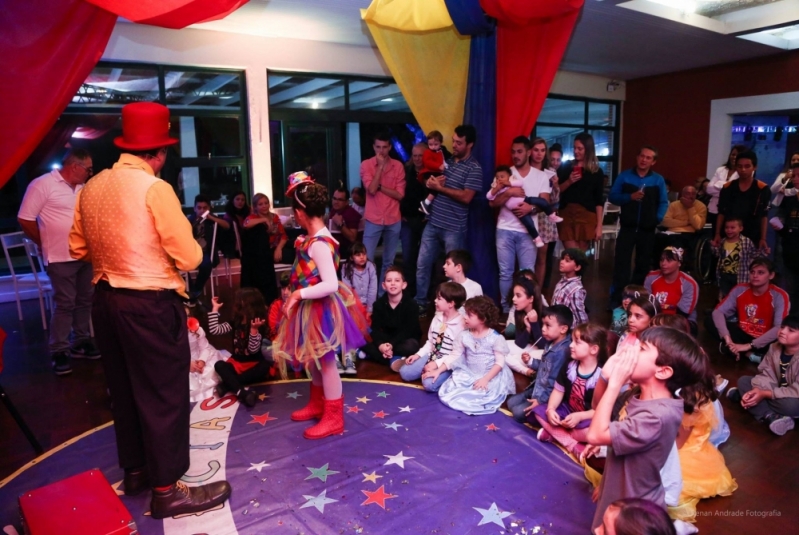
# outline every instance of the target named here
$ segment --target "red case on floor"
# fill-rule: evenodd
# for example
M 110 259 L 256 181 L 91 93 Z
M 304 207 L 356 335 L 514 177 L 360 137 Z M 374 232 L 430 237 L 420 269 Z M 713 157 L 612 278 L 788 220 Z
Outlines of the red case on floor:
M 31 535 L 137 535 L 137 527 L 130 514 L 99 469 L 94 469 L 40 488 L 26 492 L 18 498 L 22 517 L 24 533 Z

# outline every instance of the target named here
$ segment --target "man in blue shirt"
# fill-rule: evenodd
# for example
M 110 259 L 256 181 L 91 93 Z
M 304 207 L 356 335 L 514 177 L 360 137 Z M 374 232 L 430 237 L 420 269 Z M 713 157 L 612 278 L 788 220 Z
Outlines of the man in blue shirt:
M 651 171 L 657 160 L 657 150 L 650 146 L 644 146 L 639 151 L 635 168 L 624 171 L 618 175 L 611 189 L 608 199 L 610 203 L 620 206 L 620 228 L 616 243 L 611 301 L 613 307 L 620 305 L 623 288 L 628 284 L 642 284 L 650 266 L 654 245 L 656 228 L 665 215 L 669 203 L 664 177 Z M 631 279 L 630 272 L 631 261 L 635 250 L 635 268 Z
M 430 208 L 429 222 L 423 231 L 417 263 L 417 286 L 416 301 L 422 310 L 426 309 L 432 269 L 441 252 L 443 246 L 445 254 L 452 250 L 466 248 L 467 217 L 470 203 L 477 192 L 482 190 L 482 167 L 472 155 L 472 149 L 476 140 L 476 131 L 473 125 L 461 125 L 456 127 L 452 140 L 452 158 L 447 161 L 448 167 L 441 176 L 434 176 L 428 179 L 426 186 L 437 194 Z

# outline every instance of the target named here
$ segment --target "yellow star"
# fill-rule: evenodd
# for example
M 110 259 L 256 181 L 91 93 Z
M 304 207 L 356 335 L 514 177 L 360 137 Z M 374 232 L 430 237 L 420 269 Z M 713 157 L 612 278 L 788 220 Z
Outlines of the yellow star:
M 364 404 L 372 400 L 365 396 L 363 397 L 356 398 L 356 401 L 359 402 L 364 403 Z
M 369 474 L 363 473 L 364 478 L 362 482 L 370 481 L 376 484 L 377 483 L 377 479 L 384 477 L 379 475 L 378 474 L 377 476 L 376 471 Z
M 258 397 L 258 398 L 260 401 L 264 401 L 265 399 L 269 397 L 268 395 L 264 394 L 260 394 Z
M 120 481 L 116 483 L 111 485 L 112 488 L 115 492 L 117 496 L 123 496 L 124 492 L 119 489 L 119 488 L 123 482 L 123 480 L 120 480 Z

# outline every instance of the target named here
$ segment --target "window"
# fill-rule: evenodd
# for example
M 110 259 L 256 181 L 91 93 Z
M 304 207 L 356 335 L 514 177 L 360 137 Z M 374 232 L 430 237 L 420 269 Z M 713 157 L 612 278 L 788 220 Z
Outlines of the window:
M 600 166 L 608 177 L 612 179 L 618 173 L 619 109 L 621 104 L 617 101 L 602 101 L 573 97 L 552 95 L 546 100 L 531 136 L 544 138 L 549 146 L 558 143 L 564 148 L 564 161 L 572 159 L 572 148 L 575 136 L 583 131 L 591 134 L 594 139 L 596 151 Z

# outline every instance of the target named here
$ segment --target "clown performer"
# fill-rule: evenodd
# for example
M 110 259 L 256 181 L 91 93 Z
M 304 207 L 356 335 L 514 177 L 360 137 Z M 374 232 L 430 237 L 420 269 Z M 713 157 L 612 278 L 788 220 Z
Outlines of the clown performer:
M 315 183 L 305 172 L 297 172 L 289 176 L 289 187 L 285 195 L 291 199 L 295 220 L 308 234 L 295 240 L 296 257 L 290 278 L 291 294 L 285 305 L 285 317 L 274 343 L 274 354 L 284 378 L 289 361 L 298 361 L 310 371 L 312 383 L 309 404 L 291 415 L 291 419 L 297 421 L 320 419 L 319 423 L 303 431 L 304 438 L 317 439 L 344 432 L 342 383 L 335 362 L 337 352 L 348 352 L 364 345 L 368 323 L 351 288 L 338 281 L 339 245 L 327 229 L 323 217 L 330 200 L 326 187 Z

